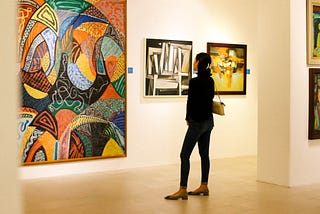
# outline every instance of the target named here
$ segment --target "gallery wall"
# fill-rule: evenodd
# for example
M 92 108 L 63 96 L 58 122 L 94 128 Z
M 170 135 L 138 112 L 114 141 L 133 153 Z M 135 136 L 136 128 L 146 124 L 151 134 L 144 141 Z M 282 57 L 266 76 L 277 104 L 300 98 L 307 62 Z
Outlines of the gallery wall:
M 320 140 L 308 140 L 308 131 L 309 85 L 309 68 L 318 66 L 308 66 L 307 63 L 306 47 L 307 43 L 306 35 L 306 1 L 294 0 L 285 0 L 281 1 L 273 0 L 268 1 L 258 0 L 258 46 L 259 48 L 258 53 L 259 57 L 258 64 L 259 73 L 258 120 L 258 155 L 257 179 L 264 182 L 287 186 L 295 186 L 318 183 L 320 182 L 320 168 L 319 166 Z M 272 16 L 269 15 L 272 10 Z
M 0 195 L 0 213 L 8 213 L 17 214 L 22 213 L 22 205 L 20 185 L 17 178 L 18 174 L 16 164 L 17 164 L 15 155 L 17 150 L 16 140 L 16 126 L 17 122 L 16 117 L 16 108 L 13 106 L 17 106 L 17 89 L 15 85 L 17 81 L 15 74 L 15 61 L 16 51 L 13 47 L 16 45 L 15 34 L 15 26 L 16 20 L 14 11 L 16 7 L 15 1 L 7 0 L 3 0 L 1 4 L 2 11 L 0 15 L 0 28 L 5 29 L 0 36 L 0 45 L 1 49 L 0 54 L 1 72 L 3 76 L 0 80 L 0 85 L 1 107 L 2 119 L 0 125 L 1 144 L 0 157 L 1 180 L 0 185 L 1 192 Z
M 306 1 L 292 0 L 291 5 L 291 29 L 290 33 L 291 37 L 291 79 L 290 77 L 291 84 L 291 111 L 290 116 L 291 118 L 290 123 L 291 133 L 290 137 L 291 141 L 290 148 L 290 185 L 292 186 L 315 183 L 320 183 L 320 168 L 319 164 L 320 160 L 320 139 L 312 140 L 308 140 L 308 125 L 309 85 L 309 67 L 320 67 L 318 66 L 308 66 L 306 63 L 306 11 Z
M 186 97 L 172 98 L 143 98 L 143 76 L 145 61 L 145 38 L 184 40 L 193 41 L 193 58 L 197 52 L 206 52 L 206 42 L 248 44 L 247 68 L 251 70 L 247 77 L 247 95 L 225 95 L 221 97 L 226 104 L 226 117 L 215 116 L 215 127 L 212 135 L 211 158 L 222 158 L 253 155 L 257 155 L 257 84 L 257 26 L 257 4 L 255 0 L 234 1 L 230 0 L 179 0 L 175 1 L 163 0 L 159 1 L 149 0 L 138 0 L 132 1 L 128 0 L 127 11 L 127 67 L 133 68 L 133 73 L 127 74 L 127 158 L 106 159 L 66 163 L 38 165 L 24 167 L 20 167 L 20 177 L 24 179 L 113 170 L 179 163 L 180 148 L 187 128 L 184 120 L 185 112 Z M 197 148 L 191 160 L 198 161 Z
M 257 179 L 264 182 L 273 183 L 280 185 L 288 186 L 289 182 L 289 168 L 290 124 L 290 31 L 290 0 L 285 0 L 281 1 L 273 0 L 267 1 L 259 0 L 258 9 L 259 14 L 258 19 L 258 48 L 257 53 L 259 56 L 258 64 L 259 76 L 258 92 L 259 90 L 258 103 L 258 144 Z M 272 16 L 269 15 L 272 10 Z

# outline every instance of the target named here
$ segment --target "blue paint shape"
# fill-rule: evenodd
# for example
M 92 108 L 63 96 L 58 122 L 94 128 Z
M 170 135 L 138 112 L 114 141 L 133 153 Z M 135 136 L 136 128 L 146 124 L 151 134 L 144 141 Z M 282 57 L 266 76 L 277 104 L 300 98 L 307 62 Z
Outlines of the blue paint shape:
M 56 141 L 56 143 L 54 145 L 54 160 L 58 160 L 58 141 Z

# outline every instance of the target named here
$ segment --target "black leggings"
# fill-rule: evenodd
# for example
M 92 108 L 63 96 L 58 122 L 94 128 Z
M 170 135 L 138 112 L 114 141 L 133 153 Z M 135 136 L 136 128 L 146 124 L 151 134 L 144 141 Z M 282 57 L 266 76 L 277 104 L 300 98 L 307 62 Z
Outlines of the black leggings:
M 189 174 L 190 168 L 190 157 L 196 143 L 198 142 L 198 146 L 199 152 L 201 159 L 201 183 L 206 184 L 208 183 L 208 179 L 210 166 L 209 149 L 211 132 L 213 128 L 213 118 L 203 121 L 199 122 L 195 121 L 190 121 L 188 129 L 186 134 L 184 140 L 180 155 L 181 162 L 180 181 L 180 187 L 187 188 Z

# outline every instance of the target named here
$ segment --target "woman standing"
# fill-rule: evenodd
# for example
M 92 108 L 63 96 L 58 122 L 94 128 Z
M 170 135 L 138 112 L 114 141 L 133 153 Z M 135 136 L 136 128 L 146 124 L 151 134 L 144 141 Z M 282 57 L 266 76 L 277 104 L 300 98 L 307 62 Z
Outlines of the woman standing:
M 187 200 L 189 195 L 209 195 L 208 185 L 208 180 L 210 165 L 209 153 L 210 135 L 214 125 L 212 111 L 212 102 L 214 95 L 214 82 L 212 78 L 210 69 L 211 59 L 210 55 L 206 53 L 197 54 L 193 64 L 194 70 L 198 72 L 198 76 L 190 80 L 189 87 L 187 104 L 186 115 L 186 120 L 188 127 L 180 154 L 181 163 L 180 176 L 180 189 L 175 193 L 165 197 L 165 199 L 172 200 L 182 199 Z M 190 167 L 190 156 L 197 142 L 201 161 L 201 185 L 195 190 L 187 193 L 187 186 Z

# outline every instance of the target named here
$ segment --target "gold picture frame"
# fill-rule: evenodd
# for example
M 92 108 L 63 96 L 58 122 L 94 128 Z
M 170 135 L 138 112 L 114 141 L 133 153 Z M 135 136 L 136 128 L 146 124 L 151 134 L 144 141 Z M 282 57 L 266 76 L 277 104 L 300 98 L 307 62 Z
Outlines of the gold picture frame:
M 320 0 L 307 0 L 307 64 L 312 65 L 320 65 Z

